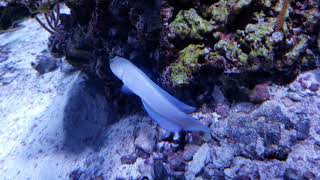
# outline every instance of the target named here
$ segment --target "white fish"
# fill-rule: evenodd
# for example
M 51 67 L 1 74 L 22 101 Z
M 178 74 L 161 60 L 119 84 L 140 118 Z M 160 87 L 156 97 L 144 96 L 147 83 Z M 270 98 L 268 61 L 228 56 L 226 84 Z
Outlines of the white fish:
M 180 101 L 162 89 L 156 84 L 137 67 L 126 59 L 120 57 L 116 57 L 110 60 L 110 67 L 112 72 L 123 82 L 124 86 L 121 90 L 127 93 L 130 91 L 132 92 L 141 98 L 144 107 L 147 112 L 151 118 L 157 122 L 161 127 L 169 131 L 174 132 L 179 132 L 180 130 L 191 131 L 199 131 L 210 132 L 210 129 L 202 124 L 194 118 L 185 113 L 190 113 L 195 111 L 195 108 L 185 104 Z

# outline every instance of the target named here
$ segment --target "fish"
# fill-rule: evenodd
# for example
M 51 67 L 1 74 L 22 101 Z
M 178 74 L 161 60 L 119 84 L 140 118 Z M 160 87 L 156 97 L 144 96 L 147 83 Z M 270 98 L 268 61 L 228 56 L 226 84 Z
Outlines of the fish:
M 171 95 L 160 87 L 155 83 L 141 70 L 127 59 L 117 56 L 112 58 L 109 63 L 112 73 L 123 82 L 122 92 L 129 94 L 131 93 L 137 95 L 141 100 L 145 110 L 150 117 L 158 124 L 163 128 L 171 132 L 188 131 L 195 131 L 210 132 L 210 128 L 209 128 L 201 123 L 196 119 L 188 114 L 193 112 L 197 109 L 182 102 Z

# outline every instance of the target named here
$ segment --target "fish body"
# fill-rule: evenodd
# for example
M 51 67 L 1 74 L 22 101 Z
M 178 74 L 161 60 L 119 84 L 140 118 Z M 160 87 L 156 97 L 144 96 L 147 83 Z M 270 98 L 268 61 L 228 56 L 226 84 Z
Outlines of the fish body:
M 111 70 L 123 83 L 125 87 L 123 89 L 132 91 L 133 93 L 141 98 L 143 106 L 149 115 L 153 119 L 163 128 L 169 131 L 173 132 L 177 132 L 181 130 L 192 131 L 201 131 L 208 132 L 211 130 L 202 124 L 194 118 L 187 114 L 195 111 L 195 108 L 185 104 L 180 101 L 172 96 L 161 88 L 156 84 L 137 67 L 126 59 L 119 57 L 114 57 L 110 62 L 110 66 Z

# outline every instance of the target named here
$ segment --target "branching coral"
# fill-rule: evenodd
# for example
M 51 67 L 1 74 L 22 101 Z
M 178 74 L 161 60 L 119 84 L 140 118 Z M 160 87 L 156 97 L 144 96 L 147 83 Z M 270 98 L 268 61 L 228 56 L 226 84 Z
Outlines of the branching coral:
M 35 20 L 47 31 L 51 34 L 53 34 L 56 30 L 57 26 L 59 25 L 60 19 L 59 20 L 60 14 L 60 7 L 59 3 L 62 1 L 58 0 L 50 0 L 30 1 L 26 1 L 22 0 L 20 3 L 24 4 L 29 10 L 32 14 L 35 14 Z M 46 21 L 46 23 L 42 22 L 38 16 L 36 15 L 39 13 L 43 13 Z
M 57 0 L 56 3 L 52 9 L 48 9 L 44 14 L 45 20 L 46 18 L 47 25 L 45 25 L 36 15 L 35 17 L 36 21 L 47 31 L 51 34 L 53 34 L 59 24 L 60 18 L 59 20 L 60 14 L 60 9 L 59 0 Z

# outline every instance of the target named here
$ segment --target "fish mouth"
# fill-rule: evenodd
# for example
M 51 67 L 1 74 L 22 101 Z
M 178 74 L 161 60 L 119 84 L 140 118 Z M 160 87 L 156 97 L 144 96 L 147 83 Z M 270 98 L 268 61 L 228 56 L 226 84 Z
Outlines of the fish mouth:
M 117 76 L 120 80 L 122 80 L 124 75 L 124 70 L 122 66 L 121 67 L 121 63 L 117 63 L 117 56 L 109 60 L 110 68 L 113 74 Z

